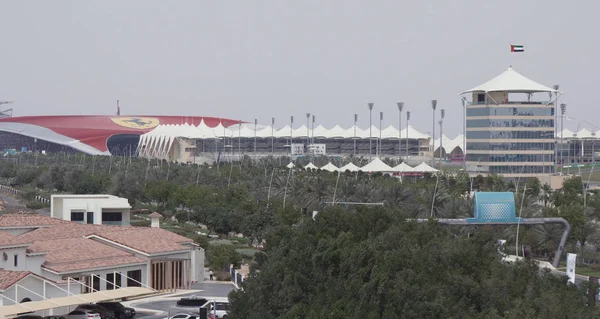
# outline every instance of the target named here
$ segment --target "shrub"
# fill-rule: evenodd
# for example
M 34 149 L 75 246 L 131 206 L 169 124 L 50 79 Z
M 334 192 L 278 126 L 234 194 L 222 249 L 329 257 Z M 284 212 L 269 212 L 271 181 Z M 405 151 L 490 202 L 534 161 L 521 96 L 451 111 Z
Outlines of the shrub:
M 45 207 L 47 207 L 48 206 L 44 203 L 39 202 L 35 201 L 29 201 L 26 203 L 26 207 L 30 209 L 41 209 Z
M 232 277 L 231 277 L 230 273 L 229 273 L 225 271 L 214 271 L 215 279 L 218 281 L 232 281 Z

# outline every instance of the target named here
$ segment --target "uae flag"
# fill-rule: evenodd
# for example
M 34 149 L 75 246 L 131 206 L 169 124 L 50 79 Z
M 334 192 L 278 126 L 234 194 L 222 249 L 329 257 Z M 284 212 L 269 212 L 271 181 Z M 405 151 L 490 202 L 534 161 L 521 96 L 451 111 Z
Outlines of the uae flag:
M 511 52 L 524 52 L 524 48 L 523 45 L 511 45 Z

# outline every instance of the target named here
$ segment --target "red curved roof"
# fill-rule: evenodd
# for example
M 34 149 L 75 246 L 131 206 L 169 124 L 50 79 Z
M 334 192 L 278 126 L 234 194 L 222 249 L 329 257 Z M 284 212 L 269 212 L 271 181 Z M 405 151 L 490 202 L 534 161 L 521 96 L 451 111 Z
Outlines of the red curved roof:
M 144 115 L 136 116 L 132 115 L 124 116 L 94 115 L 50 115 L 46 116 L 25 116 L 0 119 L 0 131 L 6 131 L 15 132 L 27 136 L 29 130 L 38 128 L 43 131 L 49 130 L 66 138 L 60 140 L 70 140 L 74 142 L 80 142 L 103 152 L 107 152 L 107 139 L 113 135 L 120 134 L 136 134 L 140 135 L 150 131 L 159 125 L 172 124 L 183 124 L 198 125 L 203 121 L 208 127 L 213 127 L 221 123 L 226 127 L 239 122 L 238 120 L 226 119 L 212 117 L 192 116 L 160 116 Z M 43 136 L 30 136 L 54 142 L 52 138 L 45 139 Z

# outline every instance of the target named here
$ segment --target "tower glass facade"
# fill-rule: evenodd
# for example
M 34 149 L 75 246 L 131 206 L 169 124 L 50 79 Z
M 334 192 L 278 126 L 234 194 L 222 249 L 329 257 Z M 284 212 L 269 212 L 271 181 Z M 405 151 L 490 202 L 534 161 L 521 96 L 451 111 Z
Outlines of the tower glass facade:
M 470 105 L 466 110 L 466 158 L 467 164 L 476 167 L 477 172 L 484 173 L 520 176 L 531 176 L 541 174 L 549 174 L 554 172 L 554 149 L 555 145 L 554 136 L 554 105 L 547 102 L 512 102 L 505 101 L 505 104 L 478 104 Z

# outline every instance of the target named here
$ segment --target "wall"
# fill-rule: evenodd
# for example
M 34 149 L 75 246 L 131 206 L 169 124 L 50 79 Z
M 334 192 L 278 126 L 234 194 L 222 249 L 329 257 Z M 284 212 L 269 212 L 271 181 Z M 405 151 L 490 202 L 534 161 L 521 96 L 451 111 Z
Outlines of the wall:
M 44 285 L 44 280 L 35 276 L 30 275 L 8 289 L 1 294 L 20 303 L 24 298 L 28 298 L 33 301 L 38 301 L 43 300 L 43 295 L 47 298 L 56 298 L 68 296 L 67 290 L 74 294 L 78 294 L 81 293 L 80 285 L 75 284 L 71 284 L 69 288 L 66 283 L 58 285 L 61 289 L 57 288 L 53 284 L 48 282 Z M 43 316 L 53 314 L 65 314 L 69 312 L 69 307 L 63 307 L 42 311 L 35 313 Z M 8 305 L 14 303 L 3 297 L 3 305 Z M 40 295 L 39 297 L 36 293 Z
M 199 247 L 197 249 L 191 252 L 191 268 L 192 266 L 191 281 L 194 282 L 200 282 L 204 280 L 205 264 L 205 250 Z
M 127 199 L 109 195 L 101 196 L 73 196 L 51 195 L 51 216 L 71 221 L 71 211 L 94 212 L 94 224 L 102 224 L 102 211 L 121 212 L 123 213 L 123 225 L 129 225 L 130 215 L 130 206 Z M 87 214 L 84 212 L 84 218 L 87 223 Z
M 106 290 L 107 285 L 106 278 L 106 274 L 120 273 L 123 275 L 121 281 L 121 287 L 127 287 L 127 280 L 126 276 L 128 271 L 141 270 L 141 281 L 143 285 L 148 285 L 148 281 L 146 279 L 148 275 L 148 270 L 147 263 L 143 265 L 139 265 L 127 267 L 118 268 L 107 270 L 95 271 L 87 272 L 83 272 L 79 274 L 75 274 L 69 275 L 72 279 L 74 277 L 91 276 L 92 274 L 101 278 L 100 283 L 100 290 Z
M 27 269 L 26 248 L 11 248 L 7 249 L 0 249 L 0 268 L 6 270 L 16 270 L 23 271 Z M 14 266 L 14 255 L 17 255 L 17 267 Z M 8 254 L 7 255 L 7 261 L 4 260 L 4 253 Z M 35 272 L 39 274 L 39 269 Z

